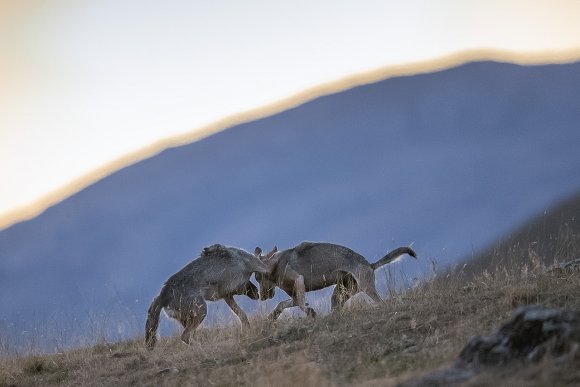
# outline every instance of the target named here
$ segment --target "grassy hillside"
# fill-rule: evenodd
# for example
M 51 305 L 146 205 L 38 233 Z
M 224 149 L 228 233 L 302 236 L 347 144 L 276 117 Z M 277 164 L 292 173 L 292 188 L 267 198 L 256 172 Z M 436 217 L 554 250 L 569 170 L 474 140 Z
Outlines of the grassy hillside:
M 67 329 L 63 345 L 75 345 L 86 337 L 87 326 L 102 322 L 93 316 L 107 315 L 104 333 L 109 340 L 128 339 L 134 332 L 128 314 L 142 318 L 163 281 L 197 255 L 201 248 L 218 242 L 251 250 L 257 245 L 289 248 L 304 240 L 331 241 L 346 245 L 373 261 L 388 250 L 411 242 L 422 255 L 442 257 L 441 265 L 457 263 L 456 259 L 488 244 L 562 196 L 580 190 L 580 151 L 580 97 L 580 62 L 560 65 L 527 66 L 490 62 L 475 62 L 438 72 L 397 77 L 328 95 L 272 116 L 238 125 L 199 141 L 166 150 L 153 157 L 124 168 L 50 208 L 37 217 L 0 231 L 0 329 L 8 323 L 30 332 L 37 328 L 36 320 L 51 320 Z M 401 262 L 407 272 L 425 270 L 420 262 Z M 39 335 L 35 338 L 47 347 L 53 344 Z
M 463 269 L 466 275 L 474 276 L 497 265 L 522 265 L 534 259 L 538 259 L 549 266 L 555 260 L 562 262 L 579 258 L 580 241 L 577 237 L 580 233 L 580 193 L 537 216 L 509 234 L 486 250 L 466 262 L 467 266 Z
M 527 262 L 510 265 L 501 265 L 468 278 L 462 270 L 426 281 L 413 288 L 391 293 L 382 305 L 374 306 L 360 306 L 316 319 L 298 318 L 270 322 L 260 316 L 254 319 L 250 330 L 241 333 L 238 326 L 198 330 L 191 346 L 186 346 L 175 337 L 161 340 L 153 351 L 147 351 L 142 344 L 142 339 L 118 343 L 104 343 L 93 347 L 40 356 L 8 357 L 0 360 L 0 386 L 59 385 L 210 385 L 222 386 L 235 385 L 311 385 L 322 386 L 351 384 L 369 386 L 391 385 L 449 363 L 455 358 L 470 337 L 491 331 L 510 315 L 514 307 L 530 303 L 580 310 L 580 274 L 550 273 L 539 259 L 534 258 Z M 580 381 L 580 359 L 562 364 L 548 359 L 533 367 L 516 366 L 472 380 L 469 385 L 488 385 L 499 380 L 505 385 L 571 385 Z M 580 257 L 578 234 L 570 233 L 567 255 Z M 505 256 L 505 262 L 517 262 L 516 256 Z

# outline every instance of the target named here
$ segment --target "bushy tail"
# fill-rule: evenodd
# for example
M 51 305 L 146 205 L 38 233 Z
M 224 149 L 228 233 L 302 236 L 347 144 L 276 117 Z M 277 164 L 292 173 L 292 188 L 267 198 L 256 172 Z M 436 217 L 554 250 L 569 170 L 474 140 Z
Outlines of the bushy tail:
M 418 258 L 414 250 L 408 247 L 400 247 L 390 252 L 378 261 L 371 264 L 372 269 L 375 270 L 380 267 L 393 261 L 403 254 L 407 254 L 414 258 Z
M 147 348 L 151 349 L 155 346 L 157 339 L 157 332 L 159 321 L 161 311 L 165 305 L 163 305 L 161 294 L 154 299 L 149 308 L 148 313 L 148 317 L 146 322 L 145 333 L 145 344 Z

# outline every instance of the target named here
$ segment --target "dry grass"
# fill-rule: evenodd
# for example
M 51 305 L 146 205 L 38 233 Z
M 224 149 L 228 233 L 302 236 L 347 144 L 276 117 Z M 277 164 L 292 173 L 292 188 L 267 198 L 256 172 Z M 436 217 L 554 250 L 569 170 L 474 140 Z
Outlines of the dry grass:
M 297 318 L 272 322 L 259 318 L 253 319 L 251 329 L 242 333 L 238 325 L 222 328 L 199 329 L 191 346 L 186 346 L 175 337 L 160 340 L 154 351 L 146 351 L 141 339 L 118 343 L 109 343 L 50 355 L 0 358 L 0 386 L 69 385 L 105 386 L 112 385 L 213 385 L 217 386 L 246 385 L 274 386 L 295 385 L 329 386 L 334 385 L 390 385 L 411 376 L 451 363 L 472 335 L 490 332 L 509 316 L 514 307 L 529 303 L 580 310 L 580 273 L 548 273 L 542 259 L 528 256 L 516 265 L 491 268 L 476 276 L 469 276 L 461 272 L 449 273 L 400 292 L 390 291 L 388 299 L 381 305 L 355 308 L 315 319 Z M 580 380 L 579 362 L 561 365 L 549 359 L 533 367 L 514 367 L 495 374 L 483 375 L 467 384 L 471 386 L 491 385 L 501 380 L 503 385 L 543 385 L 549 380 L 551 385 L 577 385 Z M 576 244 L 570 244 L 574 250 L 567 253 L 580 257 Z
M 532 260 L 539 260 L 548 265 L 554 260 L 562 262 L 579 258 L 580 244 L 580 195 L 576 195 L 529 221 L 486 250 L 469 260 L 464 271 L 467 276 L 477 276 L 484 270 L 499 266 L 517 267 Z

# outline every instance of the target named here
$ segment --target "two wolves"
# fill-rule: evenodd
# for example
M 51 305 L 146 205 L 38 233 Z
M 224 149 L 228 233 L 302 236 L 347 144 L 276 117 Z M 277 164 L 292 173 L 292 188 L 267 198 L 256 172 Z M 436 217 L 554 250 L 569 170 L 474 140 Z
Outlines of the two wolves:
M 268 299 L 273 297 L 277 285 L 293 298 L 280 303 L 271 314 L 269 318 L 277 318 L 286 307 L 298 306 L 309 316 L 314 317 L 316 312 L 305 303 L 305 292 L 319 289 L 336 284 L 332 299 L 332 309 L 339 309 L 348 298 L 359 291 L 364 291 L 376 302 L 382 301 L 375 288 L 375 269 L 394 260 L 405 253 L 416 258 L 415 252 L 407 247 L 401 247 L 389 253 L 376 263 L 370 264 L 362 256 L 343 246 L 327 243 L 304 242 L 293 248 L 279 252 L 276 247 L 268 254 L 262 256 L 262 250 L 258 246 L 253 255 L 241 249 L 217 244 L 204 249 L 200 256 L 168 279 L 157 296 L 149 307 L 145 333 L 145 343 L 148 348 L 152 348 L 156 342 L 156 335 L 161 310 L 164 309 L 169 316 L 179 321 L 185 327 L 180 339 L 188 344 L 191 334 L 204 319 L 207 312 L 206 301 L 214 301 L 223 299 L 238 317 L 244 327 L 250 326 L 247 316 L 234 300 L 234 295 L 246 295 L 253 299 Z M 260 287 L 260 292 L 249 280 L 253 272 Z

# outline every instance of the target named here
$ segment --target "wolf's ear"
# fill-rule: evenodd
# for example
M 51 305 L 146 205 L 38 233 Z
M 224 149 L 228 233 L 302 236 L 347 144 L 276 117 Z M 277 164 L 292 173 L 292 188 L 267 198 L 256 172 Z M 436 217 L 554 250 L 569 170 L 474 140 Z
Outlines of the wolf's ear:
M 269 259 L 270 258 L 278 251 L 277 246 L 274 246 L 272 250 L 266 255 L 266 259 Z
M 255 253 L 255 256 L 259 258 L 261 253 L 262 253 L 262 249 L 260 247 L 256 247 L 255 250 L 254 255 Z

